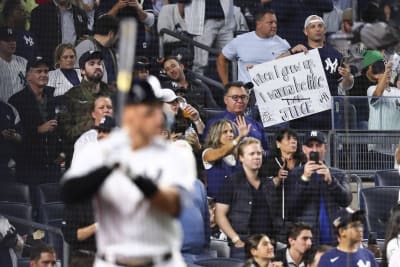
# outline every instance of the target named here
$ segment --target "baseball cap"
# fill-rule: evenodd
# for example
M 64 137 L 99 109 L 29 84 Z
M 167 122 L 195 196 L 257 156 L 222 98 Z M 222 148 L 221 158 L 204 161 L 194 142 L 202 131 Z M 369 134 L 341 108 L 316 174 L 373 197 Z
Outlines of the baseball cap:
M 345 8 L 347 9 L 343 10 L 342 16 L 342 20 L 351 21 L 353 21 L 353 17 L 352 19 L 353 15 L 352 8 Z
M 116 128 L 116 122 L 114 118 L 110 116 L 104 116 L 101 120 L 98 126 L 94 126 L 94 128 L 103 132 L 111 132 L 111 131 L 115 126 Z
M 28 62 L 26 66 L 26 72 L 27 72 L 32 68 L 36 68 L 42 65 L 46 65 L 47 67 L 49 66 L 47 62 L 44 58 L 40 56 L 36 56 L 36 57 L 31 58 Z
M 82 54 L 80 58 L 79 59 L 79 65 L 80 69 L 84 69 L 85 63 L 92 59 L 101 59 L 102 61 L 103 57 L 101 51 L 90 50 Z
M 366 50 L 363 55 L 362 67 L 363 69 L 373 64 L 378 61 L 383 61 L 384 59 L 384 58 L 380 51 L 376 50 Z
M 358 221 L 363 222 L 364 222 L 365 218 L 365 212 L 362 210 L 358 210 L 353 212 L 346 209 L 342 209 L 338 214 L 338 216 L 333 222 L 334 227 L 338 230 L 339 229 L 345 227 L 350 223 Z
M 308 28 L 306 27 L 308 26 L 312 23 L 316 23 L 318 22 L 323 24 L 324 26 L 325 24 L 324 20 L 319 16 L 317 15 L 311 15 L 307 17 L 304 24 L 304 29 Z
M 321 132 L 316 130 L 311 130 L 313 131 L 308 132 L 305 137 L 305 141 L 304 144 L 306 145 L 311 141 L 317 141 L 321 143 L 326 144 L 327 142 L 326 136 L 325 134 Z
M 181 101 L 179 100 L 185 101 L 182 96 L 177 96 L 175 92 L 173 90 L 169 89 L 161 89 L 161 94 L 160 96 L 163 102 L 169 103 L 174 101 L 176 100 Z
M 10 41 L 15 40 L 15 37 L 14 32 L 12 28 L 6 27 L 2 26 L 4 27 L 0 27 L 0 40 L 3 41 Z
M 137 79 L 133 80 L 131 88 L 128 92 L 125 99 L 125 105 L 149 104 L 154 103 L 162 103 L 163 101 L 162 96 L 158 94 L 156 96 L 156 92 L 157 88 L 154 88 L 149 81 L 140 79 Z

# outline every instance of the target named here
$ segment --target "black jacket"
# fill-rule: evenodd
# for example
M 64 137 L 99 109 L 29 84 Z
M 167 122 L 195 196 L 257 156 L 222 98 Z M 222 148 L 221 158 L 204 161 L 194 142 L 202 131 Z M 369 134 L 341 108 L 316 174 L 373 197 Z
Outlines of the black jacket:
M 39 54 L 43 56 L 49 63 L 53 62 L 53 56 L 56 46 L 62 42 L 61 23 L 61 15 L 58 7 L 54 4 L 53 0 L 47 3 L 40 5 L 32 10 L 31 15 L 31 33 L 33 33 L 38 46 Z M 79 40 L 83 35 L 88 34 L 87 21 L 87 17 L 85 12 L 72 4 L 72 9 L 75 31 L 77 40 Z

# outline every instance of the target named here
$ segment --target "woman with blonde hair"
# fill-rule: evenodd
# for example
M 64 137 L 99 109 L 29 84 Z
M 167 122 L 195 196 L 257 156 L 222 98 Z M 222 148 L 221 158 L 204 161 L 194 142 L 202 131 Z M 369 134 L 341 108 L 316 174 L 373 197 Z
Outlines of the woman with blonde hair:
M 215 198 L 221 186 L 226 178 L 236 170 L 238 169 L 238 164 L 233 153 L 236 147 L 242 139 L 248 135 L 251 125 L 247 125 L 245 119 L 239 116 L 235 123 L 229 120 L 220 120 L 216 122 L 211 126 L 205 141 L 204 149 L 202 156 L 203 163 L 205 170 L 207 182 L 207 192 L 209 197 Z

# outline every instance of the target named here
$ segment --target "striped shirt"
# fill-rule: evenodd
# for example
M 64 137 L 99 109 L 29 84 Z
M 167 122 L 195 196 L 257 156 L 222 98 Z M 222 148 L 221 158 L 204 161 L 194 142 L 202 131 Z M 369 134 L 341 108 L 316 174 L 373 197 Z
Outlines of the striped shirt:
M 0 57 L 0 77 L 1 75 L 0 84 L 0 99 L 7 101 L 14 94 L 18 92 L 24 88 L 25 84 L 25 76 L 27 60 L 21 57 L 14 55 L 13 54 L 10 62 L 6 61 Z

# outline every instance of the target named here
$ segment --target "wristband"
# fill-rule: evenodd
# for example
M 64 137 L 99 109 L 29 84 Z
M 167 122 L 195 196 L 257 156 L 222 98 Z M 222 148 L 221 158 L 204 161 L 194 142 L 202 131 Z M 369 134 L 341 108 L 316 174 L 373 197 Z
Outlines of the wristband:
M 152 198 L 158 191 L 159 190 L 156 184 L 151 180 L 142 176 L 137 176 L 133 181 L 136 185 L 142 192 L 146 198 Z
M 232 243 L 235 244 L 239 241 L 240 241 L 240 237 L 239 236 L 235 236 L 237 237 L 232 238 Z
M 309 182 L 310 180 L 311 179 L 307 177 L 303 174 L 301 177 L 301 180 L 305 182 Z

